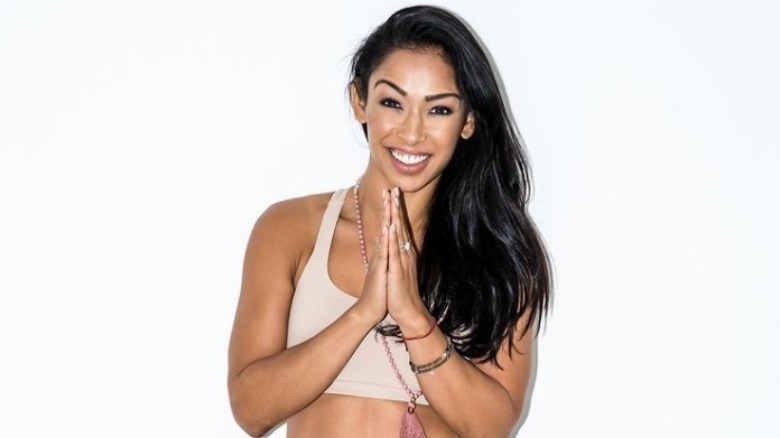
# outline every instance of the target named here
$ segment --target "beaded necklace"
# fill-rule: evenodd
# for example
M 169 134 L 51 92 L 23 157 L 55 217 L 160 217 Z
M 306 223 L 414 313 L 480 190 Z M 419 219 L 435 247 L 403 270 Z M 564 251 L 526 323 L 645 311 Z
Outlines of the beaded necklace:
M 391 353 L 386 336 L 377 330 L 382 341 L 388 360 L 396 378 L 410 398 L 405 416 L 402 421 L 401 432 L 401 437 L 416 438 L 425 438 L 426 436 L 418 419 L 415 412 L 416 406 L 416 400 L 422 395 L 422 391 L 412 391 L 409 386 L 403 378 Z M 366 249 L 359 198 L 358 194 L 361 180 L 359 177 L 353 188 L 353 196 L 358 234 L 361 253 L 364 269 L 368 270 L 369 263 Z

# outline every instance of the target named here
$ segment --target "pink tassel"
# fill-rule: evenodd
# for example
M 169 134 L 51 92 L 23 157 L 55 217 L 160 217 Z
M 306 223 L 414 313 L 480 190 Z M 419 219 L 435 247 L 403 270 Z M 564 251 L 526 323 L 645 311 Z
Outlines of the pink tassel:
M 410 402 L 408 408 L 403 417 L 401 425 L 400 438 L 427 438 L 421 423 L 415 412 L 416 405 L 414 397 Z

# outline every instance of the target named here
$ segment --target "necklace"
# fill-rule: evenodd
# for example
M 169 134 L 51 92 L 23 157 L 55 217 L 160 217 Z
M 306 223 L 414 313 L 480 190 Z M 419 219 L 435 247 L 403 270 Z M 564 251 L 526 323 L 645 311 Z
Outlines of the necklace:
M 378 331 L 378 333 L 382 341 L 384 349 L 391 367 L 398 381 L 410 398 L 405 416 L 402 421 L 401 432 L 401 437 L 416 437 L 425 438 L 425 434 L 420 423 L 415 413 L 416 405 L 416 400 L 422 395 L 422 391 L 412 391 L 402 376 L 399 370 L 390 350 L 386 336 Z M 362 259 L 365 271 L 368 270 L 369 263 L 366 249 L 359 198 L 359 190 L 361 178 L 358 178 L 353 189 L 353 197 L 355 209 L 356 222 Z

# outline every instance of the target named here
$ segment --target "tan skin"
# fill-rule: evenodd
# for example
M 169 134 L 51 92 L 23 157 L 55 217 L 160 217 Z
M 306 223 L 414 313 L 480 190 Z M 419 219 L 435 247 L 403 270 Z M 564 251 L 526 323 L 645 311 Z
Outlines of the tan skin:
M 321 220 L 331 194 L 321 194 L 281 202 L 269 208 L 259 219 L 250 237 L 245 260 L 242 288 L 230 345 L 228 382 L 232 408 L 238 424 L 251 435 L 259 437 L 286 420 L 289 437 L 398 437 L 400 422 L 406 403 L 323 393 L 338 375 L 366 334 L 388 314 L 395 319 L 407 338 L 427 332 L 432 318 L 420 299 L 417 287 L 416 258 L 425 226 L 426 208 L 441 174 L 451 157 L 459 137 L 467 138 L 474 132 L 474 117 L 466 111 L 456 85 L 454 71 L 436 51 L 414 51 L 398 49 L 371 73 L 365 99 L 352 89 L 352 106 L 357 121 L 367 124 L 370 159 L 360 186 L 363 223 L 371 257 L 367 274 L 361 260 L 353 203 L 348 199 L 341 210 L 329 256 L 328 271 L 336 287 L 357 298 L 355 304 L 321 332 L 301 344 L 286 349 L 288 313 L 295 287 L 312 251 Z M 491 363 L 475 364 L 456 354 L 433 374 L 418 375 L 418 382 L 431 406 L 419 405 L 417 411 L 428 437 L 507 436 L 521 413 L 531 367 L 531 334 L 505 340 L 497 358 L 503 370 Z M 437 327 L 431 335 L 407 344 L 411 361 L 418 364 L 428 363 L 443 353 L 447 338 Z M 427 157 L 428 163 L 421 172 L 407 175 L 393 167 L 391 150 Z M 399 244 L 408 240 L 414 244 L 412 251 L 400 251 Z M 510 342 L 521 354 L 509 354 Z M 526 321 L 523 317 L 517 325 L 522 328 Z M 375 246 L 373 236 L 381 236 Z

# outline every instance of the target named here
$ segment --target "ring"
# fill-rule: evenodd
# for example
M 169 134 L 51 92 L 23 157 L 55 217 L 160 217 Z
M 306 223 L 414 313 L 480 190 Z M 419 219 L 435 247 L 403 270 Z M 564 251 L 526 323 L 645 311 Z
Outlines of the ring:
M 407 240 L 407 241 L 399 245 L 399 249 L 402 251 L 408 251 L 411 249 L 411 245 L 410 241 Z

